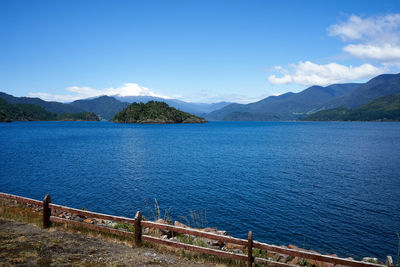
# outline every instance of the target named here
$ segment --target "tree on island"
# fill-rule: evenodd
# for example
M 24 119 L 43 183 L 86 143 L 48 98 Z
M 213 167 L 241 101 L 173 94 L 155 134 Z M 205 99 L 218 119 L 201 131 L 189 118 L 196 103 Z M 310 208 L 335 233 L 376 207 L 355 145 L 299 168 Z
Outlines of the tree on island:
M 181 111 L 170 106 L 164 102 L 154 101 L 150 101 L 145 104 L 143 103 L 133 103 L 113 117 L 112 122 L 123 123 L 154 123 L 158 124 L 179 123 L 202 123 L 206 122 L 206 120 L 191 114 Z

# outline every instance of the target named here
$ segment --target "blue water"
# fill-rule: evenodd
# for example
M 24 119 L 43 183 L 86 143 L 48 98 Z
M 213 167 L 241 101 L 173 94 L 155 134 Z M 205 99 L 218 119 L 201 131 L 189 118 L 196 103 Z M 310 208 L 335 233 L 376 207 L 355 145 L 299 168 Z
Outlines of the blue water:
M 152 217 L 148 205 L 152 207 L 156 198 L 162 211 L 167 210 L 173 218 L 185 222 L 181 216 L 189 217 L 190 211 L 201 211 L 209 226 L 215 226 L 237 237 L 247 238 L 247 231 L 252 230 L 254 239 L 278 245 L 293 244 L 326 253 L 331 253 L 358 258 L 365 256 L 376 256 L 380 258 L 397 253 L 397 239 L 396 232 L 400 233 L 400 123 L 348 123 L 268 122 L 218 122 L 202 124 L 170 125 L 152 125 L 116 124 L 105 122 L 16 122 L 8 124 L 0 124 L 0 191 L 38 199 L 49 193 L 54 203 L 100 212 L 132 217 L 138 209 Z

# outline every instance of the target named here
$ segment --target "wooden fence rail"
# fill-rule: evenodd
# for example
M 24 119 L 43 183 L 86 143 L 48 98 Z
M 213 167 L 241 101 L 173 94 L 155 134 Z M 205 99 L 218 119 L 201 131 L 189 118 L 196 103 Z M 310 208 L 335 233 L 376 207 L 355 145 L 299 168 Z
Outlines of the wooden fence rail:
M 249 231 L 247 240 L 202 231 L 194 229 L 175 226 L 147 221 L 142 221 L 142 214 L 138 211 L 134 219 L 76 209 L 51 203 L 50 195 L 46 195 L 43 201 L 17 196 L 0 192 L 0 198 L 12 200 L 22 203 L 43 207 L 43 228 L 51 227 L 51 222 L 76 226 L 126 237 L 130 237 L 134 239 L 137 246 L 141 245 L 142 240 L 148 242 L 155 243 L 191 251 L 237 260 L 248 261 L 248 266 L 252 266 L 254 262 L 263 263 L 273 267 L 294 267 L 299 265 L 278 262 L 263 258 L 253 257 L 253 249 L 257 249 L 267 251 L 328 263 L 336 264 L 353 267 L 393 267 L 393 261 L 391 256 L 387 256 L 385 265 L 367 262 L 358 261 L 320 254 L 281 247 L 264 243 L 253 241 L 253 236 L 251 231 Z M 247 248 L 247 255 L 187 244 L 175 241 L 163 239 L 147 235 L 142 234 L 142 227 L 156 229 L 193 236 L 206 238 L 211 240 L 240 245 Z M 75 215 L 84 216 L 95 219 L 101 219 L 125 223 L 134 225 L 135 230 L 134 233 L 101 225 L 96 225 L 57 217 L 51 215 L 56 211 L 70 213 Z

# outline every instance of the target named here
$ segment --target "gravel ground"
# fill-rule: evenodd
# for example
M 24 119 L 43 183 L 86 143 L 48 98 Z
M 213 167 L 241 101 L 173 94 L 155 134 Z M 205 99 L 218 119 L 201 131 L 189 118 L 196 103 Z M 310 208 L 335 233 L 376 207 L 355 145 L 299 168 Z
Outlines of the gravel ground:
M 159 248 L 157 250 L 145 247 L 133 247 L 126 244 L 93 237 L 89 237 L 78 233 L 73 233 L 56 230 L 52 228 L 45 230 L 33 225 L 20 223 L 0 218 L 0 266 L 217 266 L 216 264 L 206 263 L 199 263 L 168 253 L 162 253 Z

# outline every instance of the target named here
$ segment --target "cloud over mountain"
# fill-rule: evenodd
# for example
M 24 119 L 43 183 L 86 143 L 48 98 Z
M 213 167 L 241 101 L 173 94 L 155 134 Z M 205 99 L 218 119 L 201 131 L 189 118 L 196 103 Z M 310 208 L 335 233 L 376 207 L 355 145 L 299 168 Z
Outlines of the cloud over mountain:
M 384 68 L 379 68 L 369 64 L 364 64 L 356 67 L 343 65 L 335 63 L 331 63 L 323 65 L 316 64 L 309 61 L 304 62 L 300 62 L 297 64 L 291 64 L 290 69 L 286 69 L 279 66 L 276 68 L 284 75 L 281 77 L 277 77 L 274 75 L 270 75 L 268 79 L 271 84 L 282 84 L 295 83 L 309 86 L 312 85 L 319 85 L 324 86 L 335 83 L 342 83 L 378 75 L 384 73 Z
M 342 41 L 347 43 L 342 49 L 347 55 L 354 59 L 360 59 L 364 62 L 358 66 L 345 65 L 334 62 L 323 64 L 319 64 L 309 61 L 301 61 L 296 64 L 290 64 L 288 68 L 280 66 L 275 67 L 275 74 L 269 75 L 268 79 L 271 84 L 283 84 L 318 85 L 323 86 L 334 83 L 343 83 L 363 79 L 367 79 L 394 69 L 397 71 L 400 66 L 400 14 L 387 14 L 389 15 L 363 18 L 359 16 L 353 15 L 349 16 L 347 20 L 343 22 L 329 26 L 326 30 L 330 36 L 338 36 Z
M 48 101 L 70 102 L 75 100 L 88 98 L 100 96 L 104 95 L 111 96 L 115 95 L 124 96 L 148 96 L 164 98 L 169 99 L 170 97 L 160 94 L 156 93 L 149 89 L 141 86 L 135 83 L 126 83 L 121 86 L 114 88 L 113 87 L 101 89 L 94 89 L 90 87 L 83 87 L 75 86 L 67 87 L 65 90 L 71 93 L 67 94 L 53 94 L 41 92 L 37 92 L 29 93 L 29 97 L 38 97 Z

